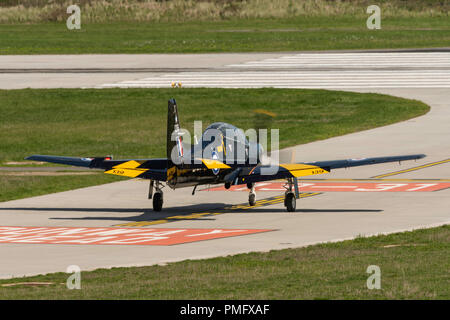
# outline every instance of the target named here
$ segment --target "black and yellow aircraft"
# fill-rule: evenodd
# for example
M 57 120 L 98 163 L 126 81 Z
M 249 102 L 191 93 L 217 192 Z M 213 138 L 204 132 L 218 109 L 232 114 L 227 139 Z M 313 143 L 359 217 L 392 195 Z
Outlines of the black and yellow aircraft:
M 150 179 L 150 185 L 148 198 L 153 200 L 153 211 L 161 211 L 163 204 L 163 182 L 173 189 L 183 187 L 194 186 L 193 195 L 198 185 L 215 184 L 224 184 L 225 188 L 229 189 L 231 185 L 246 184 L 249 190 L 249 204 L 254 206 L 256 199 L 254 187 L 256 182 L 280 179 L 287 179 L 284 204 L 289 212 L 295 211 L 296 201 L 299 197 L 297 178 L 305 176 L 328 173 L 333 169 L 418 159 L 425 157 L 423 154 L 357 159 L 322 161 L 309 163 L 269 164 L 262 164 L 263 150 L 260 144 L 256 142 L 249 142 L 243 131 L 230 124 L 222 122 L 213 123 L 205 129 L 200 140 L 190 147 L 182 141 L 183 131 L 180 127 L 175 99 L 171 99 L 168 103 L 167 142 L 167 158 L 114 160 L 110 157 L 88 157 L 82 158 L 40 155 L 33 155 L 26 159 L 106 170 L 104 173 L 133 178 Z

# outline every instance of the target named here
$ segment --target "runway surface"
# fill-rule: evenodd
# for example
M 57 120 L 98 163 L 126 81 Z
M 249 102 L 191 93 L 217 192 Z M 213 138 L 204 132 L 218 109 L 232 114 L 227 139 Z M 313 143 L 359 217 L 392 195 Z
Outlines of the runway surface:
M 67 270 L 68 265 L 78 265 L 84 271 L 102 267 L 144 265 L 241 253 L 302 246 L 320 242 L 350 239 L 360 235 L 380 234 L 450 223 L 450 188 L 445 188 L 450 179 L 450 62 L 450 52 L 438 53 L 393 53 L 388 57 L 383 53 L 350 53 L 308 54 L 308 59 L 302 59 L 300 54 L 187 55 L 184 62 L 182 55 L 135 56 L 136 68 L 161 68 L 177 59 L 176 71 L 168 69 L 150 73 L 133 71 L 110 74 L 106 72 L 72 72 L 67 82 L 61 81 L 60 76 L 70 74 L 57 72 L 62 60 L 67 59 L 66 67 L 71 68 L 69 58 L 51 56 L 51 61 L 40 55 L 40 63 L 33 65 L 31 57 L 27 57 L 34 68 L 55 66 L 54 72 L 0 73 L 0 87 L 23 87 L 22 80 L 31 75 L 36 77 L 24 83 L 29 84 L 40 79 L 38 87 L 88 87 L 169 86 L 171 81 L 182 81 L 184 86 L 222 86 L 245 86 L 239 75 L 245 78 L 257 71 L 266 74 L 258 79 L 249 77 L 255 87 L 264 86 L 344 88 L 351 91 L 384 93 L 423 101 L 433 108 L 424 116 L 396 124 L 303 145 L 292 148 L 297 162 L 417 153 L 425 153 L 428 157 L 416 162 L 395 163 L 337 170 L 326 176 L 316 176 L 301 181 L 306 185 L 295 213 L 286 213 L 279 185 L 261 186 L 257 192 L 258 204 L 251 209 L 247 204 L 247 193 L 238 191 L 202 190 L 191 196 L 191 188 L 174 191 L 164 188 L 164 211 L 155 214 L 151 209 L 151 203 L 147 198 L 148 181 L 132 180 L 20 200 L 0 203 L 0 226 L 31 227 L 66 227 L 63 232 L 75 232 L 72 228 L 111 228 L 123 230 L 147 229 L 151 232 L 199 229 L 219 233 L 224 230 L 245 230 L 242 235 L 168 245 L 108 244 L 63 244 L 61 229 L 55 238 L 50 237 L 55 229 L 41 229 L 38 235 L 35 229 L 0 229 L 0 278 Z M 133 56 L 109 57 L 107 68 L 128 68 Z M 78 56 L 74 68 L 80 71 L 99 56 Z M 330 191 L 330 187 L 356 186 L 353 191 Z M 16 68 L 12 61 L 21 61 L 22 57 L 9 57 L 11 68 Z M 0 57 L 0 70 L 5 68 L 4 57 Z M 195 70 L 185 70 L 195 60 Z M 377 75 L 374 80 L 366 75 L 369 71 Z M 283 73 L 291 74 L 291 79 L 284 78 Z
M 366 52 L 320 53 L 241 53 L 211 54 L 97 55 L 53 55 L 31 56 L 0 56 L 0 89 L 38 88 L 117 87 L 170 87 L 172 81 L 182 82 L 185 87 L 240 87 L 249 88 L 266 86 L 275 87 L 344 89 L 377 88 L 450 88 L 450 49 L 434 52 Z
M 215 87 L 238 88 L 272 87 L 281 88 L 315 88 L 338 89 L 373 88 L 450 88 L 450 52 L 404 53 L 331 53 L 313 54 L 303 53 L 247 62 L 236 64 L 229 64 L 219 70 L 166 73 L 155 74 L 150 77 L 134 80 L 103 84 L 99 87 L 141 88 L 146 87 L 168 87 L 172 81 L 181 82 L 184 87 Z

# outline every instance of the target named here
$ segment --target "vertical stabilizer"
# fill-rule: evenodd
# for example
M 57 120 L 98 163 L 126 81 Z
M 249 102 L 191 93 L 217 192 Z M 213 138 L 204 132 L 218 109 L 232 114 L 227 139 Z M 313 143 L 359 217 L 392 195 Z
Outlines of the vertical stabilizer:
M 168 168 L 172 167 L 174 163 L 178 164 L 182 163 L 182 160 L 184 156 L 184 151 L 183 147 L 179 121 L 176 101 L 173 98 L 168 101 L 168 107 L 167 130 L 167 148 Z

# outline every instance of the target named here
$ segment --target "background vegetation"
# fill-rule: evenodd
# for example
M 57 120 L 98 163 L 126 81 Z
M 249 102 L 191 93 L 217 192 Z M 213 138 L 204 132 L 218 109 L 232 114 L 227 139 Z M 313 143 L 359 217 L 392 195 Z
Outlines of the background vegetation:
M 304 0 L 300 1 L 290 0 L 172 0 L 165 1 L 146 0 L 80 0 L 76 2 L 82 9 L 84 22 L 101 23 L 117 21 L 153 21 L 171 21 L 176 22 L 198 20 L 203 21 L 210 20 L 266 18 L 291 18 L 297 16 L 327 16 L 331 19 L 336 16 L 346 16 L 361 17 L 366 16 L 365 9 L 370 5 L 375 4 L 370 0 Z M 7 23 L 13 23 L 55 21 L 65 21 L 67 17 L 66 8 L 74 2 L 70 0 L 3 0 L 0 4 L 0 22 Z M 450 2 L 446 0 L 411 1 L 395 0 L 381 0 L 376 3 L 382 8 L 384 17 L 432 17 L 449 16 L 450 8 Z

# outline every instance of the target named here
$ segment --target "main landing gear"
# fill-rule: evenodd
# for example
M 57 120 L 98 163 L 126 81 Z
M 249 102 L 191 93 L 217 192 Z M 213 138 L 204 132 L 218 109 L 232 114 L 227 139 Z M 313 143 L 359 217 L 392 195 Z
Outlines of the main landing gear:
M 288 178 L 287 183 L 285 186 L 286 189 L 284 201 L 284 205 L 286 208 L 288 212 L 294 212 L 296 209 L 296 199 L 299 198 L 298 186 L 297 179 L 295 178 Z
M 153 179 L 150 183 L 148 199 L 153 199 L 153 210 L 158 212 L 162 210 L 163 204 L 163 194 L 162 190 L 163 186 L 159 181 L 153 181 Z M 153 188 L 155 188 L 155 192 L 153 195 Z
M 254 183 L 248 183 L 247 186 L 248 189 L 250 189 L 249 196 L 249 204 L 250 206 L 254 206 L 256 203 L 256 198 L 255 187 Z
M 299 198 L 298 183 L 296 178 L 288 178 L 285 186 L 286 190 L 284 200 L 284 205 L 288 212 L 294 212 L 296 209 L 296 200 Z M 249 195 L 249 205 L 253 207 L 256 203 L 255 183 L 247 183 L 247 188 L 250 190 Z

